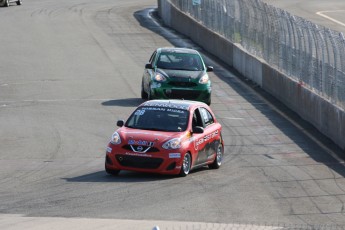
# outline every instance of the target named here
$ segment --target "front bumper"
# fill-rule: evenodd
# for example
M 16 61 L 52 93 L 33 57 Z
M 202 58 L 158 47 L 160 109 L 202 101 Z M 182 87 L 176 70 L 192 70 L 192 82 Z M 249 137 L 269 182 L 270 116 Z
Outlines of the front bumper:
M 110 143 L 107 149 L 105 162 L 105 166 L 107 169 L 118 170 L 125 170 L 132 171 L 153 173 L 166 174 L 179 174 L 182 164 L 183 159 L 181 151 L 171 150 L 161 150 L 156 149 L 155 152 L 150 152 L 142 153 L 130 151 L 126 150 L 125 146 L 116 146 Z
M 154 99 L 178 99 L 193 100 L 208 103 L 210 102 L 211 94 L 211 87 L 208 85 L 201 85 L 194 87 L 171 87 L 170 85 L 166 84 L 160 84 L 159 87 L 158 87 L 154 85 L 151 87 L 151 98 Z

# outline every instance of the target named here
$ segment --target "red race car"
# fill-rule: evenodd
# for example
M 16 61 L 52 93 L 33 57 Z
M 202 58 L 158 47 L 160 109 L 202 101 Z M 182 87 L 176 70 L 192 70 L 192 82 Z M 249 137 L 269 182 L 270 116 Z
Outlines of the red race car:
M 201 102 L 181 100 L 151 100 L 143 103 L 132 113 L 126 122 L 120 120 L 116 123 L 120 128 L 114 132 L 106 150 L 105 169 L 108 174 L 116 175 L 122 170 L 166 174 L 173 174 L 182 176 L 186 176 L 193 169 L 208 165 L 209 168 L 218 169 L 221 165 L 224 152 L 224 145 L 221 133 L 222 127 L 217 121 L 209 106 Z

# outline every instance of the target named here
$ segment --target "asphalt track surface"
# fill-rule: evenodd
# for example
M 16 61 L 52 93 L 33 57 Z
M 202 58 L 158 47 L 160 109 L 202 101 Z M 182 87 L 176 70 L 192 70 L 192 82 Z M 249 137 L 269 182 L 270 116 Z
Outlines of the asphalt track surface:
M 155 223 L 160 223 L 162 229 L 260 229 L 258 225 L 303 228 L 312 225 L 316 228 L 326 227 L 337 229 L 345 226 L 345 170 L 343 156 L 331 143 L 290 111 L 230 69 L 225 67 L 214 58 L 203 53 L 208 64 L 215 66 L 215 72 L 210 75 L 213 81 L 212 109 L 223 126 L 225 146 L 224 165 L 218 170 L 200 169 L 183 178 L 130 172 L 122 172 L 115 178 L 104 173 L 104 159 L 106 146 L 118 120 L 127 117 L 134 108 L 142 102 L 140 98 L 140 84 L 144 66 L 156 47 L 179 45 L 194 46 L 188 39 L 160 26 L 148 16 L 149 10 L 156 7 L 156 0 L 70 0 L 66 1 L 40 0 L 27 0 L 22 6 L 0 7 L 0 205 L 0 229 L 67 229 L 66 225 L 84 229 L 147 229 Z

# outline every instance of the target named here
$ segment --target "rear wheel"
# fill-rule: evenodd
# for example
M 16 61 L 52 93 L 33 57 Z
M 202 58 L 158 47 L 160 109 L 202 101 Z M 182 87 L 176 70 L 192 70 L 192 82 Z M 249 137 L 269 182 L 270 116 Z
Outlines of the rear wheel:
M 221 164 L 222 164 L 223 152 L 223 147 L 221 143 L 219 143 L 219 144 L 216 151 L 216 156 L 214 160 L 209 166 L 209 168 L 213 169 L 217 169 L 220 168 Z
M 109 169 L 106 167 L 105 166 L 105 171 L 109 174 L 115 176 L 119 174 L 120 170 L 117 170 Z
M 187 176 L 189 174 L 191 167 L 191 157 L 190 153 L 187 152 L 184 157 L 180 173 L 179 175 L 183 177 Z
M 17 6 L 18 5 L 21 5 L 22 4 L 22 0 L 20 0 L 16 1 Z

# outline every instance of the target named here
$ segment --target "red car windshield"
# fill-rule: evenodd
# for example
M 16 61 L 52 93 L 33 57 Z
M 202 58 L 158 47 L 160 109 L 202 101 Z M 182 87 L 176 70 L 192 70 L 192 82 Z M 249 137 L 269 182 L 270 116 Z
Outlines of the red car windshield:
M 138 129 L 149 130 L 165 131 L 170 132 L 181 132 L 186 130 L 188 123 L 189 112 L 186 110 L 172 108 L 158 107 L 138 107 L 132 114 L 127 121 L 125 125 L 126 127 Z

